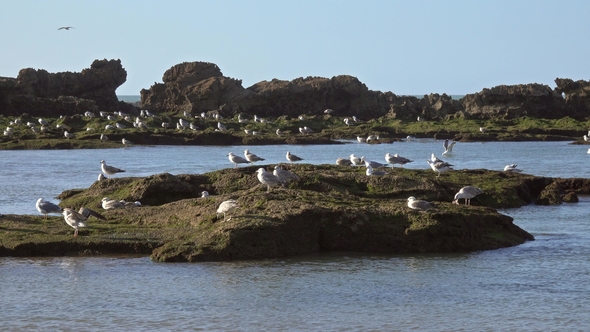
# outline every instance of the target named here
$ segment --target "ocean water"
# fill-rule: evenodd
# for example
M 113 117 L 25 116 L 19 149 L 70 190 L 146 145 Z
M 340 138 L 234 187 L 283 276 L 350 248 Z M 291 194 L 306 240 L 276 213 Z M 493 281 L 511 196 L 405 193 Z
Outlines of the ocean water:
M 348 253 L 326 253 L 277 259 L 206 263 L 155 263 L 142 256 L 109 257 L 0 258 L 0 321 L 1 331 L 64 330 L 103 331 L 107 329 L 141 331 L 199 330 L 236 331 L 280 330 L 289 331 L 581 331 L 590 326 L 590 282 L 590 197 L 580 196 L 580 203 L 555 206 L 528 206 L 500 211 L 513 217 L 515 223 L 535 236 L 536 240 L 512 248 L 461 254 L 387 255 Z M 203 147 L 187 146 L 137 147 L 102 150 L 24 151 L 0 151 L 0 199 L 1 213 L 37 213 L 33 206 L 38 195 L 49 198 L 65 189 L 89 186 L 98 176 L 100 159 L 127 170 L 125 176 L 144 176 L 157 173 L 200 173 L 233 166 L 225 157 L 230 150 L 239 155 L 246 148 L 267 159 L 268 165 L 284 162 L 287 149 L 311 163 L 333 163 L 337 157 L 346 157 L 352 153 L 382 162 L 385 152 L 398 153 L 415 161 L 403 167 L 427 169 L 426 159 L 434 152 L 441 158 L 442 142 L 430 139 L 402 143 L 371 145 L 353 143 L 333 146 L 257 146 Z M 484 143 L 457 143 L 453 155 L 442 157 L 460 169 L 501 169 L 505 164 L 517 163 L 524 172 L 537 175 L 559 177 L 590 177 L 590 169 L 577 166 L 588 162 L 587 148 L 562 142 L 488 142 Z
M 140 95 L 117 95 L 117 99 L 118 97 L 119 101 L 123 101 L 129 103 L 135 103 L 140 101 Z

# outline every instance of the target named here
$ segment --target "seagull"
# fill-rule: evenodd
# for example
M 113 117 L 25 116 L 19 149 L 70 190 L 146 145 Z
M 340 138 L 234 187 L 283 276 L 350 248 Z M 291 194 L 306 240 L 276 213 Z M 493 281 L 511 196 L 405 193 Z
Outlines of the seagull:
M 127 208 L 137 207 L 141 206 L 141 202 L 139 201 L 132 202 L 128 202 L 124 200 L 121 200 L 118 202 L 122 204 L 122 207 Z
M 101 159 L 100 163 L 102 172 L 107 175 L 108 178 L 110 178 L 110 176 L 120 172 L 124 172 L 126 171 L 112 166 L 107 165 L 105 161 Z
M 129 146 L 133 144 L 132 142 L 124 138 L 122 140 L 122 144 L 126 146 Z
M 588 135 L 583 135 L 584 142 L 585 140 L 586 142 L 590 141 L 590 137 L 589 139 Z
M 271 173 L 267 172 L 264 168 L 259 168 L 257 171 L 257 177 L 258 179 L 262 184 L 267 186 L 267 192 L 270 192 L 270 188 L 282 184 L 283 182 L 280 178 Z
M 281 136 L 282 135 L 282 131 L 279 129 L 277 129 L 275 133 L 276 133 L 277 136 Z
M 484 127 L 480 127 L 479 129 L 481 133 L 484 133 L 488 130 Z
M 46 126 L 50 124 L 45 120 L 46 119 L 41 118 L 37 120 L 39 121 L 39 122 L 42 126 Z
M 287 170 L 283 170 L 278 164 L 274 168 L 273 175 L 280 179 L 283 183 L 287 183 L 293 180 L 298 180 L 299 178 L 297 175 L 292 172 Z
M 72 133 L 70 133 L 66 130 L 65 132 L 64 130 L 64 136 L 68 139 L 73 138 L 76 136 Z
M 362 156 L 360 159 L 361 163 L 364 163 L 366 167 L 367 166 L 371 166 L 372 168 L 376 168 L 387 167 L 388 165 L 381 163 L 369 160 Z
M 236 200 L 230 199 L 232 200 L 227 200 L 222 202 L 219 206 L 217 210 L 217 218 L 218 220 L 220 216 L 222 213 L 224 217 L 224 221 L 228 221 L 231 219 L 231 215 L 228 219 L 225 219 L 227 214 L 231 213 L 239 207 L 238 203 Z
M 510 164 L 505 166 L 504 169 L 505 172 L 510 172 L 519 173 L 523 171 L 517 168 L 517 164 Z
M 357 139 L 358 143 L 362 143 L 366 142 L 366 139 L 364 137 L 358 136 L 357 135 Z
M 210 196 L 211 195 L 207 192 L 209 191 L 205 191 L 201 192 L 201 198 L 205 198 Z
M 104 220 L 108 220 L 104 216 L 92 210 L 88 209 L 84 207 L 81 207 L 78 212 L 77 212 L 72 209 L 68 208 L 64 208 L 63 211 L 64 220 L 65 220 L 67 224 L 75 229 L 74 236 L 75 238 L 78 234 L 79 227 L 86 227 L 85 221 L 91 216 Z
M 452 170 L 451 166 L 454 166 L 446 162 L 434 162 L 430 160 L 426 160 L 427 162 L 430 166 L 432 170 L 438 173 L 437 176 L 438 177 L 439 177 L 441 173 L 451 170 Z
M 101 205 L 103 209 L 108 210 L 120 208 L 124 207 L 124 204 L 119 201 L 111 199 L 107 197 L 104 197 L 101 201 Z
M 484 192 L 480 189 L 476 187 L 472 186 L 466 186 L 464 187 L 463 187 L 458 191 L 454 197 L 453 203 L 458 204 L 459 204 L 459 199 L 464 199 L 465 201 L 465 205 L 470 205 L 470 199 L 478 195 L 483 193 Z
M 117 122 L 118 123 L 115 123 L 116 128 L 121 129 L 125 129 L 126 127 L 126 126 Z
M 235 168 L 237 168 L 238 164 L 241 163 L 249 163 L 251 162 L 247 160 L 230 152 L 227 156 L 230 161 L 231 162 L 235 164 Z
M 97 180 L 97 181 L 101 181 L 105 179 L 105 177 L 103 173 L 99 173 Z
M 74 29 L 74 27 L 68 26 L 63 26 L 65 27 L 61 27 L 56 30 L 67 30 Z
M 351 126 L 349 125 L 353 124 L 349 118 L 347 117 L 348 118 L 344 118 L 344 122 L 347 126 Z
M 369 143 L 377 141 L 380 139 L 379 136 L 380 135 L 370 135 L 366 138 L 366 142 Z
M 60 213 L 62 212 L 62 208 L 55 204 L 44 200 L 43 198 L 39 198 L 36 203 L 36 208 L 40 213 L 44 214 L 44 219 L 47 220 L 47 215 L 51 213 Z
M 264 161 L 265 159 L 258 156 L 252 153 L 251 154 L 247 148 L 245 151 L 244 149 L 244 155 L 247 161 L 252 162 L 260 161 Z
M 218 126 L 219 131 L 226 131 L 227 129 L 227 127 L 223 124 L 219 122 L 218 122 L 217 126 Z
M 374 171 L 370 164 L 367 164 L 366 173 L 367 176 L 381 176 L 387 174 L 385 171 Z
M 430 160 L 434 163 L 440 162 L 444 162 L 442 160 L 436 157 L 434 153 L 432 153 L 431 156 Z
M 452 153 L 452 150 L 454 146 L 456 143 L 456 141 L 452 141 L 449 145 L 449 141 L 450 140 L 446 139 L 443 145 L 445 151 L 441 154 L 444 155 Z
M 326 109 L 324 112 L 324 114 L 330 114 L 334 111 L 331 109 Z
M 301 161 L 304 159 L 292 154 L 291 154 L 288 150 L 286 154 L 286 158 L 289 162 L 293 163 L 294 162 Z
M 352 153 L 349 157 L 349 159 L 351 162 L 353 166 L 357 166 L 361 165 L 361 159 L 353 154 Z
M 105 130 L 113 130 L 115 127 L 112 125 L 109 124 L 105 126 Z
M 410 208 L 414 210 L 425 211 L 429 210 L 433 208 L 432 204 L 426 201 L 422 200 L 417 200 L 414 196 L 410 196 L 407 200 L 407 206 Z
M 102 140 L 103 142 L 108 140 L 108 137 L 106 135 L 102 134 L 101 134 L 100 138 L 101 142 Z
M 349 159 L 339 158 L 336 160 L 336 164 L 338 165 L 345 166 L 351 166 L 352 164 L 352 163 Z
M 407 158 L 399 156 L 398 154 L 390 155 L 390 153 L 386 153 L 385 157 L 385 161 L 386 159 L 387 163 L 392 164 L 392 168 L 393 168 L 395 164 L 400 164 L 400 167 L 404 167 L 402 166 L 407 163 L 413 162 L 413 161 Z

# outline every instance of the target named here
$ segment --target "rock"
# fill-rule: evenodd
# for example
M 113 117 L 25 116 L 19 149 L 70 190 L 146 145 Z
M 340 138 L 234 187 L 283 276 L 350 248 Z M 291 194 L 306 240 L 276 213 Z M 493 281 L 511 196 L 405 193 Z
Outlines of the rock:
M 5 114 L 17 116 L 25 112 L 32 116 L 55 116 L 81 114 L 87 111 L 93 112 L 102 111 L 113 111 L 135 112 L 134 108 L 127 103 L 119 102 L 115 90 L 125 82 L 127 74 L 121 64 L 120 60 L 108 60 L 95 60 L 90 67 L 79 73 L 66 72 L 50 73 L 42 69 L 38 70 L 31 68 L 20 69 L 15 85 L 11 79 L 0 79 L 0 103 L 5 106 Z
M 549 118 L 554 119 L 563 117 L 568 115 L 566 110 L 564 101 L 560 94 L 554 91 L 549 86 L 538 84 L 525 84 L 523 85 L 511 85 L 513 86 L 502 85 L 491 88 L 487 88 L 478 93 L 465 95 L 461 100 L 464 108 L 464 113 L 466 117 L 474 118 L 493 119 L 510 119 L 525 116 L 540 118 Z

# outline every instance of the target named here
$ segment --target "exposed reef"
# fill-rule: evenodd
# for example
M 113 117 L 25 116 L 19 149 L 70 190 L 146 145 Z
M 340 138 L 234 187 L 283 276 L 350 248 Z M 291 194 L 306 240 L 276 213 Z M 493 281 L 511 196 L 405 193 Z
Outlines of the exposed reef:
M 72 237 L 72 229 L 59 217 L 51 217 L 45 222 L 41 216 L 6 215 L 0 219 L 0 256 L 90 255 L 120 253 L 151 254 L 152 259 L 158 261 L 205 261 L 280 257 L 324 251 L 346 251 L 396 253 L 441 252 L 467 252 L 514 246 L 534 237 L 512 223 L 512 218 L 498 213 L 495 208 L 516 207 L 535 202 L 542 204 L 560 204 L 566 200 L 575 201 L 576 194 L 590 194 L 590 179 L 557 179 L 485 170 L 470 170 L 447 172 L 437 179 L 433 171 L 402 169 L 389 170 L 390 175 L 366 177 L 364 168 L 304 164 L 283 166 L 299 175 L 299 179 L 282 188 L 273 188 L 269 194 L 256 178 L 254 166 L 235 169 L 228 169 L 202 174 L 173 175 L 165 173 L 142 178 L 116 178 L 96 182 L 87 189 L 68 190 L 60 195 L 61 206 L 75 208 L 83 206 L 100 211 L 109 221 L 90 220 L 88 228 L 83 228 L 77 238 Z M 463 186 L 469 184 L 480 188 L 485 192 L 471 199 L 471 206 L 452 204 L 453 195 Z M 141 207 L 110 210 L 102 210 L 99 203 L 103 197 L 143 202 Z M 216 219 L 216 210 L 220 203 L 228 199 L 236 199 L 240 206 L 226 221 Z M 436 209 L 423 212 L 411 210 L 406 205 L 409 195 L 432 202 Z M 207 190 L 212 196 L 200 198 L 202 190 Z

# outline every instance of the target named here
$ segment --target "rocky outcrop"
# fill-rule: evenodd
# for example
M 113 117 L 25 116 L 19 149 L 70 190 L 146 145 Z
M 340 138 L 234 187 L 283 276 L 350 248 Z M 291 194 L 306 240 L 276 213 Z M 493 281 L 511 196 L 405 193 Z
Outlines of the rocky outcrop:
M 502 85 L 487 89 L 487 88 L 478 93 L 473 94 L 469 94 L 462 98 L 462 102 L 465 116 L 471 118 L 496 119 L 508 119 L 526 116 L 541 118 L 549 118 L 553 119 L 571 115 L 566 112 L 565 102 L 560 94 L 552 90 L 549 86 L 538 84 L 512 85 L 510 86 Z
M 120 60 L 104 60 L 95 60 L 90 67 L 79 73 L 68 72 L 50 73 L 42 69 L 25 68 L 20 71 L 16 79 L 0 79 L 0 103 L 6 115 L 20 115 L 24 113 L 34 116 L 53 116 L 81 114 L 87 111 L 95 112 L 102 111 L 120 111 L 129 112 L 135 109 L 126 103 L 119 102 L 115 90 L 126 81 L 127 73 L 121 64 Z
M 419 98 L 412 96 L 398 96 L 391 92 L 372 91 L 355 77 L 343 75 L 330 78 L 316 77 L 299 78 L 289 81 L 275 79 L 257 83 L 247 88 L 243 88 L 240 80 L 225 77 L 216 64 L 200 62 L 187 62 L 174 66 L 164 73 L 163 83 L 153 85 L 150 89 L 141 91 L 141 107 L 158 112 L 191 112 L 195 114 L 203 112 L 215 112 L 227 116 L 243 113 L 253 115 L 277 117 L 285 115 L 295 117 L 302 114 L 319 115 L 326 109 L 334 110 L 333 115 L 344 116 L 356 115 L 361 118 L 372 118 L 386 116 L 413 121 L 419 117 L 425 120 L 443 120 L 451 116 L 487 119 L 507 119 L 525 116 L 554 119 L 569 116 L 580 119 L 590 115 L 590 84 L 583 81 L 574 82 L 566 79 L 556 79 L 557 87 L 555 91 L 548 86 L 539 84 L 503 85 L 484 89 L 480 92 L 467 95 L 459 101 L 445 94 L 432 94 Z

